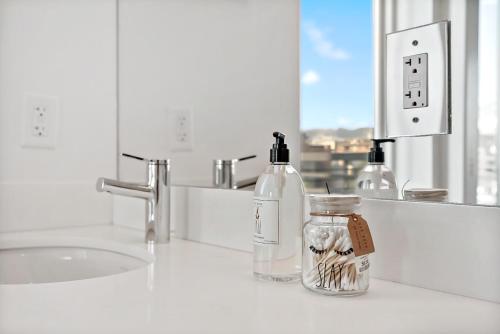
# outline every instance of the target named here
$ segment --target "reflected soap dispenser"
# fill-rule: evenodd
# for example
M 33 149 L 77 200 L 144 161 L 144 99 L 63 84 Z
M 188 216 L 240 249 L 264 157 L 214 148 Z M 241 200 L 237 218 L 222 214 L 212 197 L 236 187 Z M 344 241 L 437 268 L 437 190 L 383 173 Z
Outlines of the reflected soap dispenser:
M 301 234 L 303 221 L 304 187 L 302 180 L 298 172 L 289 162 L 289 150 L 285 141 L 285 135 L 279 132 L 274 132 L 273 136 L 276 140 L 270 151 L 270 164 L 260 176 L 257 181 L 254 194 L 254 201 L 253 218 L 255 223 L 254 230 L 254 253 L 253 270 L 255 278 L 263 280 L 285 282 L 299 281 L 301 276 L 301 256 L 302 238 Z
M 384 165 L 385 158 L 381 143 L 388 142 L 395 142 L 395 139 L 372 139 L 374 145 L 370 150 L 368 157 L 368 165 L 360 172 L 356 182 L 356 193 L 365 198 L 398 199 L 398 190 L 396 184 L 395 177 L 392 171 Z

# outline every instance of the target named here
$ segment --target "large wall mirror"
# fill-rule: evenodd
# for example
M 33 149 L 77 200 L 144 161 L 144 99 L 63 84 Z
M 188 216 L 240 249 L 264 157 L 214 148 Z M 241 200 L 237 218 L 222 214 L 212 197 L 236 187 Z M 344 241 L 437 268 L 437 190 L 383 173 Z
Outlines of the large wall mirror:
M 469 204 L 496 205 L 500 203 L 498 189 L 500 152 L 498 131 L 500 59 L 499 52 L 499 0 L 441 1 L 380 0 L 338 1 L 297 0 L 293 1 L 213 1 L 218 5 L 211 7 L 200 1 L 154 1 L 120 0 L 118 4 L 118 31 L 119 151 L 148 156 L 173 158 L 175 172 L 174 183 L 211 185 L 213 159 L 233 159 L 256 154 L 257 158 L 249 160 L 238 166 L 239 177 L 244 178 L 257 176 L 267 164 L 272 131 L 278 129 L 288 134 L 289 145 L 296 148 L 292 153 L 292 162 L 300 167 L 307 191 L 311 193 L 326 192 L 326 182 L 335 193 L 351 193 L 355 191 L 359 174 L 365 167 L 373 139 L 386 137 L 380 115 L 384 110 L 385 36 L 389 33 L 444 20 L 451 23 L 451 81 L 452 131 L 450 135 L 398 138 L 394 144 L 384 143 L 385 165 L 394 172 L 398 199 L 403 199 L 404 190 L 427 189 L 444 189 L 447 196 L 438 196 L 440 201 Z M 188 115 L 192 124 L 192 145 L 177 144 L 175 123 L 177 115 Z M 125 179 L 139 179 L 144 176 L 131 161 L 119 160 L 119 175 Z
M 301 84 L 302 108 L 301 129 L 303 145 L 301 169 L 307 188 L 312 192 L 326 191 L 324 183 L 328 181 L 335 192 L 354 192 L 358 175 L 365 166 L 372 138 L 385 138 L 383 121 L 385 72 L 384 53 L 385 34 L 443 20 L 451 21 L 451 81 L 452 133 L 448 135 L 407 138 L 397 138 L 395 144 L 385 144 L 385 164 L 394 171 L 398 188 L 398 199 L 407 198 L 469 204 L 496 205 L 500 203 L 499 182 L 500 140 L 498 134 L 500 106 L 500 66 L 500 28 L 499 23 L 500 9 L 498 0 L 451 1 L 431 1 L 427 2 L 366 0 L 353 2 L 347 1 L 302 1 L 301 20 Z M 374 117 L 373 109 L 380 114 Z

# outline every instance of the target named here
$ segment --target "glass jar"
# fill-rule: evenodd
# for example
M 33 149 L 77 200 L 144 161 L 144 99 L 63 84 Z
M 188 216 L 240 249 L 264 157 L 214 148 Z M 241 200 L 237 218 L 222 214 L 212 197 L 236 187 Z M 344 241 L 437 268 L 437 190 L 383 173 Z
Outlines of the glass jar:
M 353 250 L 350 234 L 347 226 L 349 219 L 360 206 L 360 197 L 356 195 L 330 195 L 309 195 L 311 209 L 310 219 L 303 227 L 302 283 L 308 290 L 328 295 L 357 295 L 366 292 L 369 286 L 369 269 L 368 255 L 356 257 Z

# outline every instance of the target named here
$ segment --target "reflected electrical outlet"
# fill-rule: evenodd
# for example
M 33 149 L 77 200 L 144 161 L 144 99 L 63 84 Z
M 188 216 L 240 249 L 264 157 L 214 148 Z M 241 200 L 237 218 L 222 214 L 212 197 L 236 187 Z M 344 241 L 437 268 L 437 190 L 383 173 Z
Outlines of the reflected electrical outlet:
M 171 139 L 171 151 L 193 151 L 193 114 L 191 110 L 187 108 L 170 109 Z
M 451 123 L 449 53 L 449 22 L 445 21 L 392 33 L 387 35 L 387 66 L 386 113 L 387 137 L 392 138 L 410 136 L 425 136 L 451 133 Z

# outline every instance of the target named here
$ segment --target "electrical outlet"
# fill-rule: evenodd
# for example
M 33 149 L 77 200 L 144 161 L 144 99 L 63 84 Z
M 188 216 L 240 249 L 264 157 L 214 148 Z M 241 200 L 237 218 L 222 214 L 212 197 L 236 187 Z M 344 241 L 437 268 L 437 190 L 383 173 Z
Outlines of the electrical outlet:
M 43 125 L 34 124 L 32 130 L 33 131 L 32 135 L 36 137 L 47 137 L 48 135 L 47 127 Z
M 24 100 L 24 121 L 23 125 L 24 129 L 23 134 L 23 141 L 22 146 L 28 148 L 55 148 L 57 132 L 58 132 L 58 122 L 59 106 L 58 99 L 55 97 L 31 94 L 26 94 Z
M 411 56 L 403 57 L 403 96 L 404 109 L 427 107 L 428 106 L 427 91 L 428 84 L 427 79 L 428 78 L 427 73 L 428 69 L 427 64 L 427 53 L 420 54 Z
M 174 151 L 191 151 L 193 147 L 193 118 L 191 110 L 187 109 L 176 109 L 171 112 L 172 119 L 171 120 L 172 129 L 171 130 L 172 138 L 172 142 L 171 149 Z
M 444 21 L 392 33 L 386 35 L 386 106 L 385 110 L 386 136 L 390 138 L 416 136 L 424 136 L 451 133 L 450 67 L 450 32 L 450 22 Z

